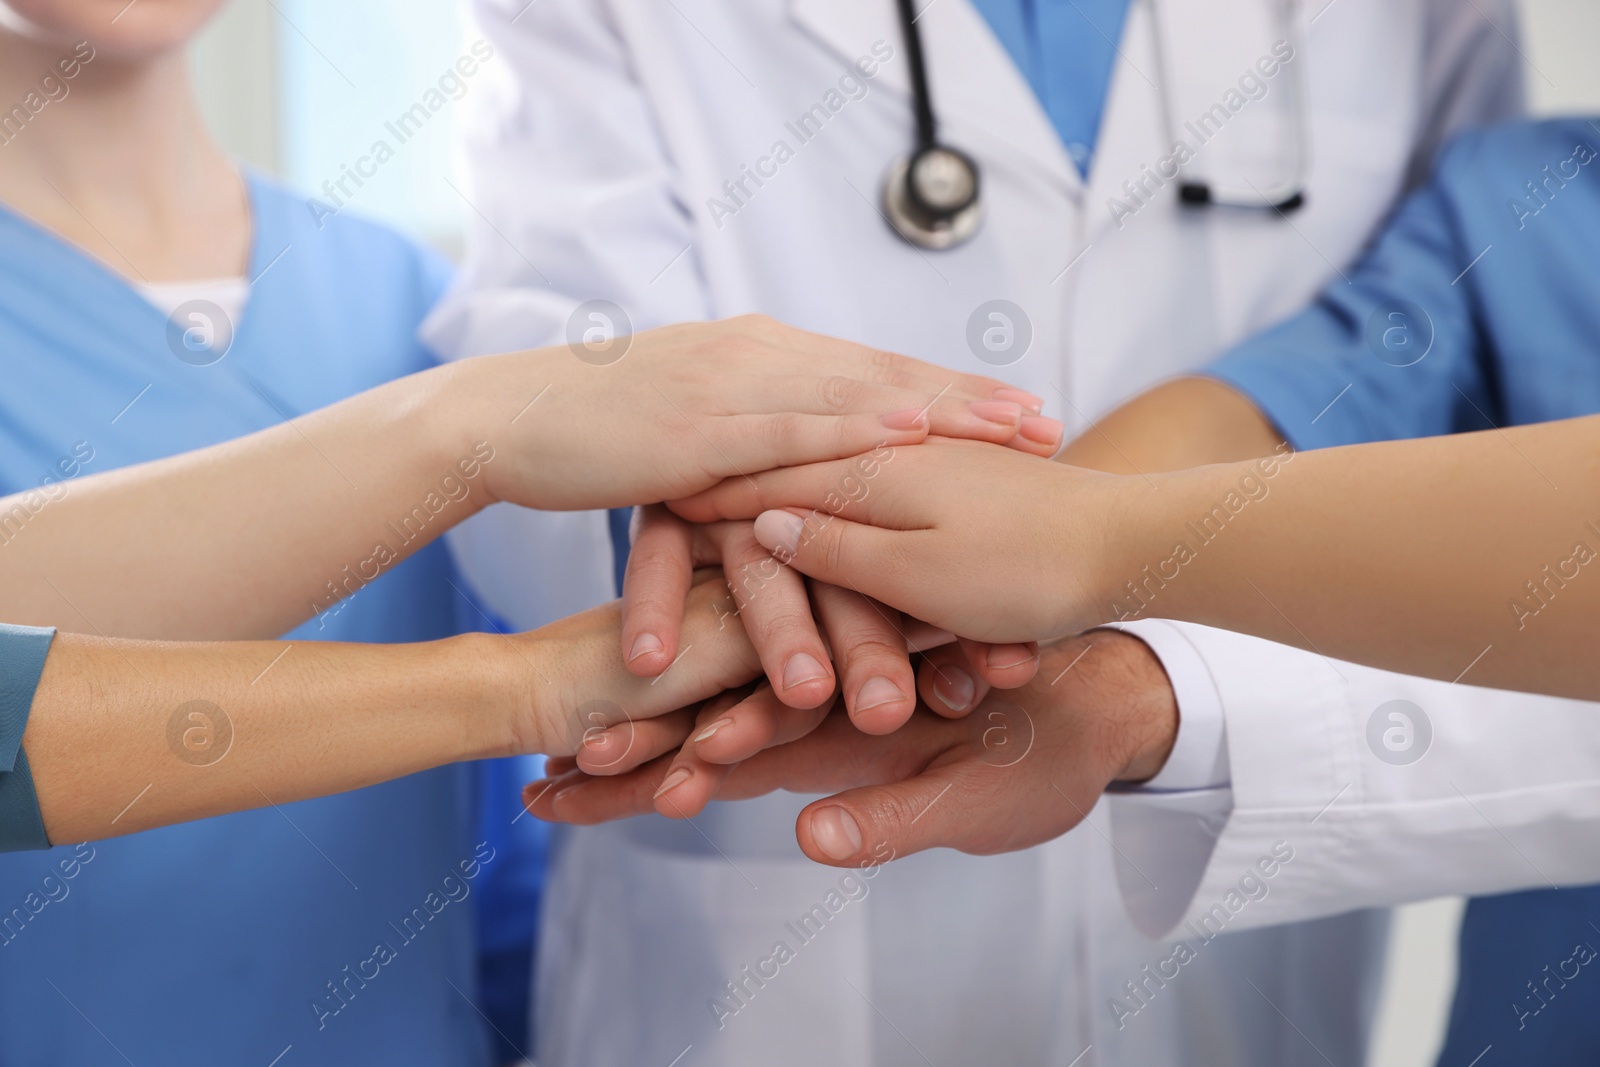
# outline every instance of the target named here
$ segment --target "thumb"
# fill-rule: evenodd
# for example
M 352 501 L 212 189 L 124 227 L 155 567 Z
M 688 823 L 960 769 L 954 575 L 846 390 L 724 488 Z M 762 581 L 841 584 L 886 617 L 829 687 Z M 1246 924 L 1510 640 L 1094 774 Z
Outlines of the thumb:
M 933 766 L 909 779 L 895 783 L 852 789 L 809 805 L 797 820 L 797 837 L 803 851 L 816 862 L 843 867 L 871 866 L 937 846 L 959 847 L 970 815 L 963 817 L 964 802 L 960 785 L 967 776 L 959 761 Z
M 781 562 L 814 579 L 854 590 L 899 607 L 905 599 L 886 562 L 893 557 L 897 541 L 908 533 L 856 523 L 825 512 L 791 509 L 763 511 L 754 521 L 755 538 Z

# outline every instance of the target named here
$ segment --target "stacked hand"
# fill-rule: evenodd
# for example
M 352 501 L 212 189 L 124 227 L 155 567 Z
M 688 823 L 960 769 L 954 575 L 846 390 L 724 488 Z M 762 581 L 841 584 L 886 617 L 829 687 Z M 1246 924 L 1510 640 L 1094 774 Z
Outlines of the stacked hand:
M 726 480 L 701 494 L 642 512 L 625 592 L 623 638 L 633 671 L 646 675 L 663 664 L 642 665 L 636 642 L 644 634 L 661 639 L 662 654 L 676 647 L 683 588 L 694 565 L 721 562 L 750 638 L 775 686 L 746 687 L 626 730 L 594 731 L 576 758 L 552 761 L 549 780 L 531 784 L 524 800 L 542 817 L 586 824 L 651 811 L 689 818 L 715 797 L 730 799 L 784 789 L 801 792 L 848 791 L 807 807 L 797 827 L 802 848 L 817 861 L 848 865 L 887 841 L 899 856 L 940 844 L 978 853 L 1025 847 L 1067 831 L 1083 817 L 1110 781 L 1147 779 L 1160 769 L 1176 735 L 1177 707 L 1159 661 L 1138 639 L 1109 630 L 1058 640 L 1103 620 L 1104 584 L 1072 577 L 1097 566 L 1078 545 L 1044 531 L 1072 531 L 1073 512 L 1105 507 L 1114 479 L 979 443 L 935 439 L 912 449 L 881 448 L 859 456 Z M 819 627 L 840 663 L 844 711 L 830 675 L 785 675 L 783 668 L 823 647 Z M 913 688 L 905 650 L 926 650 Z
M 807 806 L 796 825 L 800 846 L 820 863 L 850 867 L 876 854 L 873 849 L 886 841 L 898 857 L 940 845 L 979 855 L 1028 847 L 1064 833 L 1083 819 L 1110 782 L 1146 780 L 1161 768 L 1175 737 L 1177 712 L 1161 666 L 1142 641 L 1114 631 L 1098 631 L 1043 648 L 1038 677 L 1013 692 L 991 694 L 967 718 L 949 719 L 922 709 L 891 736 L 865 736 L 837 711 L 820 717 L 820 723 L 786 723 L 759 694 L 740 703 L 740 692 L 709 700 L 695 716 L 695 729 L 728 716 L 735 704 L 747 713 L 740 724 L 695 737 L 680 753 L 648 760 L 650 746 L 549 761 L 549 779 L 531 784 L 523 795 L 529 811 L 542 818 L 586 824 L 655 811 L 674 817 L 695 816 L 711 798 L 741 799 L 781 789 L 802 793 L 843 792 Z M 590 775 L 579 765 L 611 774 Z

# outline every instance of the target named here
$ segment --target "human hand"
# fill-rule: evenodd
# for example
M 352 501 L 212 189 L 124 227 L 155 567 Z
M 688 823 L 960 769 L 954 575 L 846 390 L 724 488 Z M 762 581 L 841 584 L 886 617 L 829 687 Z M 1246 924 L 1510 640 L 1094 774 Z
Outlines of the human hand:
M 1137 638 L 1115 631 L 1096 631 L 1041 649 L 1042 668 L 1036 680 L 1013 692 L 992 694 L 972 715 L 956 721 L 921 712 L 892 736 L 862 736 L 844 716 L 833 714 L 817 729 L 729 768 L 722 749 L 735 739 L 723 731 L 696 745 L 694 754 L 660 758 L 621 775 L 591 778 L 569 760 L 551 760 L 548 779 L 530 784 L 523 796 L 530 813 L 549 820 L 588 824 L 650 812 L 686 818 L 698 813 L 710 798 L 735 800 L 781 789 L 801 793 L 844 791 L 808 805 L 796 822 L 800 848 L 817 863 L 854 866 L 886 842 L 898 857 L 937 846 L 983 855 L 1025 848 L 1063 834 L 1084 819 L 1109 783 L 1145 781 L 1161 770 L 1176 738 L 1178 714 L 1170 683 L 1154 654 Z M 709 702 L 699 719 L 723 716 L 733 696 Z M 673 774 L 680 779 L 662 792 Z
M 447 392 L 441 407 L 465 449 L 484 441 L 493 450 L 478 491 L 490 498 L 548 510 L 612 507 L 659 501 L 704 490 L 719 480 L 783 466 L 857 454 L 884 443 L 894 446 L 916 444 L 932 433 L 1003 444 L 1041 455 L 1053 454 L 1063 437 L 1061 423 L 1036 415 L 1042 401 L 989 378 L 960 374 L 912 359 L 795 329 L 760 316 L 665 327 L 626 338 L 626 354 L 603 366 L 585 360 L 586 349 L 565 346 L 465 360 L 438 370 Z
M 1138 480 L 1095 473 L 971 442 L 936 439 L 910 449 L 880 449 L 866 456 L 789 468 L 723 482 L 705 493 L 667 505 L 679 516 L 697 522 L 753 518 L 755 538 L 778 559 L 816 580 L 849 588 L 966 638 L 993 643 L 1057 639 L 1109 620 L 1112 583 L 1129 565 L 1116 557 L 1130 550 L 1114 532 L 1132 494 L 1144 490 Z
M 507 673 L 519 679 L 503 754 L 540 753 L 578 757 L 578 764 L 601 774 L 611 765 L 631 766 L 677 748 L 685 732 L 669 714 L 692 715 L 700 702 L 745 685 L 759 676 L 760 663 L 740 625 L 720 626 L 717 619 L 732 611 L 732 601 L 719 574 L 707 571 L 688 592 L 690 612 L 684 633 L 692 649 L 655 681 L 642 679 L 625 671 L 615 655 L 621 608 L 615 601 L 523 634 L 478 638 Z M 588 744 L 603 733 L 607 743 L 599 746 Z
M 723 568 L 741 620 L 779 699 L 792 708 L 816 708 L 836 691 L 833 661 L 838 661 L 846 709 L 859 730 L 877 735 L 897 729 L 915 710 L 915 690 L 909 654 L 953 641 L 953 637 L 849 588 L 812 581 L 778 562 L 757 540 L 750 521 L 689 524 L 661 506 L 639 508 L 623 591 L 622 651 L 630 671 L 650 678 L 670 666 L 679 648 L 685 597 L 695 567 L 717 563 Z M 988 646 L 962 640 L 962 646 L 930 653 L 936 662 L 951 664 L 927 699 L 944 709 L 965 711 L 975 704 L 990 684 L 1005 689 L 1026 683 L 1037 670 L 1037 649 L 1032 643 Z

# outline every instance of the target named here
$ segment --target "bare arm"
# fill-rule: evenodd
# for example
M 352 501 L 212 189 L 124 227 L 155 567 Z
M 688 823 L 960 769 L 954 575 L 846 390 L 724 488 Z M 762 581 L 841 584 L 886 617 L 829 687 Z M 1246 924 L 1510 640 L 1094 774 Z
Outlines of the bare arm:
M 425 644 L 376 646 L 311 642 L 161 643 L 58 634 L 47 658 L 23 740 L 47 834 L 53 842 L 91 840 L 214 815 L 350 790 L 454 761 L 530 752 L 571 755 L 580 751 L 586 732 L 620 723 L 639 722 L 638 756 L 656 756 L 646 721 L 755 678 L 760 666 L 740 627 L 719 624 L 732 608 L 721 580 L 709 580 L 692 590 L 688 633 L 694 649 L 655 684 L 627 673 L 615 656 L 621 608 L 611 604 L 517 637 L 470 635 Z
M 1103 417 L 1066 447 L 1057 459 L 1070 465 L 1117 474 L 1133 475 L 1172 471 L 1205 464 L 1237 461 L 1272 454 L 1282 442 L 1282 437 L 1255 405 L 1241 393 L 1213 378 L 1187 377 L 1167 381 L 1138 396 Z
M 7 621 L 92 633 L 167 639 L 272 637 L 326 608 L 490 502 L 502 500 L 556 511 L 654 502 L 710 485 L 717 477 L 863 451 L 881 443 L 914 444 L 933 432 L 1004 442 L 1018 434 L 968 408 L 1002 386 L 994 380 L 954 374 L 909 359 L 798 331 L 765 319 L 666 327 L 617 342 L 627 354 L 601 353 L 590 360 L 565 347 L 468 360 L 399 380 L 282 425 L 209 449 L 103 475 L 65 480 L 0 499 L 0 612 Z
M 1395 671 L 1586 699 L 1600 698 L 1600 663 L 1590 651 L 1600 614 L 1600 583 L 1589 574 L 1600 547 L 1600 416 L 1505 430 L 1292 453 L 1165 474 L 1111 476 L 959 442 L 933 442 L 880 462 L 850 500 L 835 489 L 854 468 L 850 460 L 768 472 L 672 505 L 691 520 L 752 517 L 760 542 L 812 578 L 849 586 L 961 636 L 988 641 L 1051 639 L 1109 621 L 1156 615 L 1218 626 Z

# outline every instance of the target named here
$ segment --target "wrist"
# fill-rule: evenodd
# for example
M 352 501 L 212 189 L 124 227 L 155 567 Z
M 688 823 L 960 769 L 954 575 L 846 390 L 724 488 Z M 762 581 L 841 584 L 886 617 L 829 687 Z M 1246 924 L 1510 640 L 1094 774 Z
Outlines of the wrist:
M 544 752 L 548 747 L 537 711 L 537 683 L 541 650 L 538 642 L 523 635 L 511 636 L 488 633 L 470 633 L 436 642 L 446 659 L 448 671 L 461 696 L 452 706 L 459 719 L 459 745 L 455 760 L 472 760 Z
M 1173 688 L 1158 657 L 1142 640 L 1115 630 L 1099 630 L 1085 637 L 1093 643 L 1096 660 L 1093 683 L 1099 691 L 1099 704 L 1109 711 L 1104 718 L 1108 734 L 1105 745 L 1111 772 L 1109 780 L 1120 783 L 1146 782 L 1161 772 L 1176 742 L 1180 717 Z
M 431 420 L 425 431 L 436 479 L 445 473 L 467 488 L 464 502 L 474 513 L 509 498 L 527 507 L 543 506 L 523 488 L 507 493 L 504 487 L 516 485 L 517 456 L 545 454 L 547 450 L 529 436 L 538 434 L 541 423 L 526 410 L 553 382 L 549 362 L 537 351 L 474 357 L 450 363 L 425 373 L 428 414 Z

